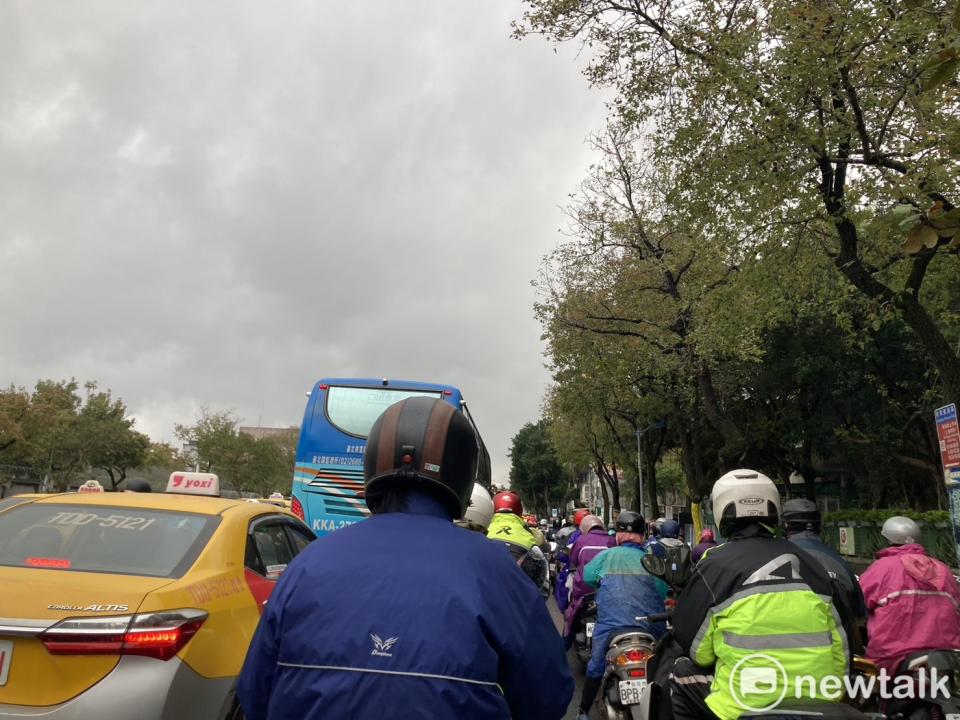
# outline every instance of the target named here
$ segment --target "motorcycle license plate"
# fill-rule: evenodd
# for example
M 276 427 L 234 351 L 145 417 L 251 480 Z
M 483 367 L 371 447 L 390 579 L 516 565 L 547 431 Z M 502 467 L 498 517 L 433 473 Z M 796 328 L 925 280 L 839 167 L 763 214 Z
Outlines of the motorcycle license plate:
M 619 681 L 619 691 L 621 704 L 626 705 L 631 705 L 640 703 L 643 690 L 648 682 L 644 679 L 627 680 Z
M 586 637 L 591 639 L 594 633 L 595 623 L 593 622 L 586 622 Z
M 0 640 L 0 686 L 4 686 L 7 682 L 10 665 L 12 657 L 13 647 L 13 642 Z

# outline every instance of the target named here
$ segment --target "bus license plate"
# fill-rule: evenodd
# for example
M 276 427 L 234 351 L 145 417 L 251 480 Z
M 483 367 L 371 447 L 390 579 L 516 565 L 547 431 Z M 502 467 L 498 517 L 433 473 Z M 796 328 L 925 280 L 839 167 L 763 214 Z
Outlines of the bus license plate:
M 591 639 L 594 633 L 595 622 L 586 622 L 586 637 Z
M 12 657 L 13 647 L 13 642 L 0 640 L 0 686 L 4 686 L 7 682 Z
M 643 690 L 646 685 L 646 679 L 635 679 L 633 680 L 624 680 L 619 682 L 619 691 L 621 704 L 626 705 L 632 705 L 640 703 Z

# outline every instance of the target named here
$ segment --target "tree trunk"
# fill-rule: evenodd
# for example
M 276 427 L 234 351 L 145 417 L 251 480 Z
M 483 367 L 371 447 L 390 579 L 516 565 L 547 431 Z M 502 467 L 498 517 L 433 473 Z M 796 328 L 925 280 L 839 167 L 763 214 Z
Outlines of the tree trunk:
M 607 484 L 603 479 L 603 476 L 597 475 L 601 478 L 600 487 L 602 496 L 603 510 L 603 514 L 605 522 L 609 515 L 610 499 Z
M 634 501 L 634 505 L 633 510 L 642 514 L 642 498 L 640 484 L 639 467 L 637 474 L 632 476 L 633 478 L 632 489 Z
M 746 439 L 740 429 L 731 418 L 722 411 L 709 368 L 705 362 L 699 361 L 698 374 L 697 378 L 699 391 L 703 402 L 703 413 L 709 423 L 720 433 L 724 440 L 724 445 L 720 452 L 721 459 L 741 459 L 747 447 Z
M 823 181 L 821 192 L 826 209 L 833 216 L 840 242 L 840 251 L 835 260 L 836 266 L 852 285 L 867 297 L 891 303 L 900 311 L 904 321 L 927 351 L 944 384 L 944 396 L 951 401 L 960 400 L 960 359 L 918 297 L 927 267 L 938 250 L 926 250 L 913 257 L 910 275 L 903 291 L 897 292 L 876 278 L 864 264 L 859 252 L 859 238 L 857 228 L 847 215 L 843 197 L 845 176 L 838 170 L 836 178 L 829 163 L 822 159 L 820 163 Z
M 612 469 L 611 498 L 612 514 L 610 520 L 613 521 L 618 516 L 621 511 L 618 471 L 615 465 Z
M 808 438 L 804 438 L 802 450 L 802 464 L 800 471 L 803 477 L 805 486 L 806 498 L 812 501 L 816 501 L 816 472 L 812 465 L 812 443 Z M 788 492 L 789 490 L 789 477 L 788 479 Z
M 658 490 L 656 472 L 656 450 L 651 451 L 651 444 L 647 442 L 644 435 L 643 449 L 646 451 L 643 454 L 643 460 L 645 468 L 645 483 L 651 515 L 654 518 L 659 517 L 661 513 L 658 501 Z

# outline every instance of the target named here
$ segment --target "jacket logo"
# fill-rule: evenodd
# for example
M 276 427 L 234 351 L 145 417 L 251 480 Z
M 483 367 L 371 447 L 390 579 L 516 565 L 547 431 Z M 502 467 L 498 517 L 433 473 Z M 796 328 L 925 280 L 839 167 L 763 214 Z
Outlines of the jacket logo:
M 383 657 L 392 657 L 392 655 L 389 651 L 399 639 L 398 637 L 389 638 L 386 640 L 382 640 L 377 634 L 370 634 L 370 637 L 374 645 L 371 655 Z
M 512 535 L 512 529 L 508 526 L 504 526 L 497 530 L 495 534 L 508 535 Z
M 743 586 L 768 581 L 802 580 L 799 568 L 799 558 L 792 554 L 783 554 L 768 562 L 754 572 L 743 582 Z

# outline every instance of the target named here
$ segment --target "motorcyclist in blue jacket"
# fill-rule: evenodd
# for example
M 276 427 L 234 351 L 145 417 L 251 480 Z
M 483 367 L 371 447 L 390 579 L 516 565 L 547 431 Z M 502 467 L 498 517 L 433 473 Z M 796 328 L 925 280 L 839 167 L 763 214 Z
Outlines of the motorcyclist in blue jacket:
M 637 623 L 636 617 L 664 613 L 664 602 L 668 589 L 664 581 L 649 574 L 642 563 L 645 552 L 642 547 L 644 526 L 644 519 L 639 513 L 627 510 L 620 513 L 616 523 L 616 546 L 600 553 L 586 565 L 583 575 L 584 581 L 592 587 L 599 587 L 597 595 L 598 616 L 592 643 L 592 655 L 587 668 L 579 709 L 578 720 L 586 720 L 602 681 L 606 664 L 606 654 L 611 640 L 616 633 L 638 628 L 658 638 L 667 630 L 663 623 Z
M 247 720 L 297 720 L 313 718 L 390 719 L 503 718 L 560 720 L 567 709 L 574 688 L 559 635 L 534 586 L 502 547 L 477 533 L 464 532 L 453 523 L 466 509 L 476 475 L 477 439 L 469 421 L 448 402 L 413 396 L 386 409 L 369 432 L 364 468 L 366 501 L 373 515 L 369 519 L 317 539 L 290 564 L 267 603 L 240 677 L 237 693 Z

